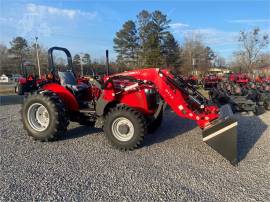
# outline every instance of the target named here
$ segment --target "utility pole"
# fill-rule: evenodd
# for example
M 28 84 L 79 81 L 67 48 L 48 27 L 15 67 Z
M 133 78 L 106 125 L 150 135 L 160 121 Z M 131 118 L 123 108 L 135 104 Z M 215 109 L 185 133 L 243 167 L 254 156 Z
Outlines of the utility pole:
M 39 78 L 41 78 L 41 72 L 39 58 L 38 46 L 37 42 L 38 38 L 36 35 L 35 39 L 36 41 L 35 45 L 36 49 L 36 59 L 38 68 Z
M 80 53 L 80 60 L 81 72 L 81 76 L 83 76 L 83 60 L 82 62 L 83 53 Z
M 197 75 L 197 71 L 195 74 L 195 64 L 196 66 L 195 62 L 196 64 L 196 59 L 194 58 L 192 58 L 192 64 L 193 70 L 193 74 Z

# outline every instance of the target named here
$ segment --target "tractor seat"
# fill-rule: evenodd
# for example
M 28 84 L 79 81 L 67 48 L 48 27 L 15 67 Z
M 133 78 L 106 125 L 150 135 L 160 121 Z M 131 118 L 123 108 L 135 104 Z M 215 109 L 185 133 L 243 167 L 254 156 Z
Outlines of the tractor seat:
M 74 94 L 77 94 L 83 91 L 88 89 L 89 86 L 87 84 L 83 83 L 78 84 L 74 75 L 73 72 L 67 71 L 65 72 L 58 72 L 58 77 L 59 75 L 61 85 L 66 87 L 71 90 Z
M 74 85 L 66 84 L 66 87 L 72 90 L 75 94 L 79 92 L 81 92 L 88 89 L 89 86 L 88 85 L 84 83 L 82 83 Z

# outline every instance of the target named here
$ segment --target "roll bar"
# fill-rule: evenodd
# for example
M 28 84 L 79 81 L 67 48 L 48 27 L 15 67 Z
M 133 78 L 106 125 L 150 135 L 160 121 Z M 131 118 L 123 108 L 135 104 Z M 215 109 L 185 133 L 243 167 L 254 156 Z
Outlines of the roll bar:
M 68 49 L 61 47 L 51 47 L 48 51 L 48 60 L 50 71 L 53 72 L 55 71 L 55 67 L 53 57 L 53 51 L 56 50 L 62 51 L 66 54 L 69 68 L 73 71 L 72 58 L 70 53 Z

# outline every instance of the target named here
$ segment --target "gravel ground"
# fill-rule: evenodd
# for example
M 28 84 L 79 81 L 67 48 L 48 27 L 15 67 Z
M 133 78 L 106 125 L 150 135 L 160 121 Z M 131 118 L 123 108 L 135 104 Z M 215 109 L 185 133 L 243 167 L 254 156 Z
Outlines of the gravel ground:
M 44 201 L 53 200 L 73 201 L 106 200 L 126 200 L 139 201 L 143 200 L 190 201 L 270 201 L 270 111 L 258 117 L 252 116 L 235 115 L 239 122 L 239 156 L 242 160 L 237 167 L 233 167 L 223 158 L 201 141 L 200 131 L 193 122 L 181 119 L 168 110 L 165 115 L 166 119 L 159 130 L 155 133 L 147 136 L 144 147 L 130 152 L 120 152 L 109 145 L 102 131 L 74 124 L 70 125 L 67 135 L 57 142 L 46 143 L 34 142 L 22 128 L 19 112 L 20 105 L 12 105 L 8 106 L 1 106 L 0 117 L 0 201 L 14 200 L 19 201 L 40 200 Z

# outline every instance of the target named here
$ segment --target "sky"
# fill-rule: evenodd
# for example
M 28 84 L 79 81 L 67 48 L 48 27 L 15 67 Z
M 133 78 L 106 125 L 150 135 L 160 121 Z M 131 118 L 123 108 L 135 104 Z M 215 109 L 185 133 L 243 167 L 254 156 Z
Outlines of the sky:
M 79 53 L 89 53 L 92 58 L 103 58 L 105 54 L 105 49 L 109 49 L 111 58 L 115 60 L 116 54 L 113 50 L 113 40 L 116 32 L 120 30 L 124 22 L 128 20 L 132 20 L 136 21 L 136 15 L 143 9 L 150 11 L 159 10 L 166 14 L 171 21 L 170 26 L 170 30 L 181 46 L 185 36 L 189 36 L 194 33 L 201 35 L 204 43 L 212 48 L 215 52 L 229 60 L 234 52 L 238 49 L 239 45 L 237 40 L 240 30 L 248 31 L 258 26 L 265 33 L 270 33 L 270 0 L 266 1 L 254 0 L 235 0 L 219 1 L 210 0 L 206 1 L 192 0 L 187 1 L 175 0 L 161 0 L 157 1 L 129 0 L 116 1 L 112 0 L 101 0 L 97 1 L 87 0 L 38 0 L 34 1 L 18 0 L 0 0 L 0 43 L 4 44 L 9 47 L 9 43 L 14 37 L 19 36 L 26 38 L 29 42 L 34 42 L 35 36 L 38 36 L 38 40 L 44 47 L 60 46 L 68 48 L 72 54 Z M 266 50 L 270 51 L 269 46 Z

